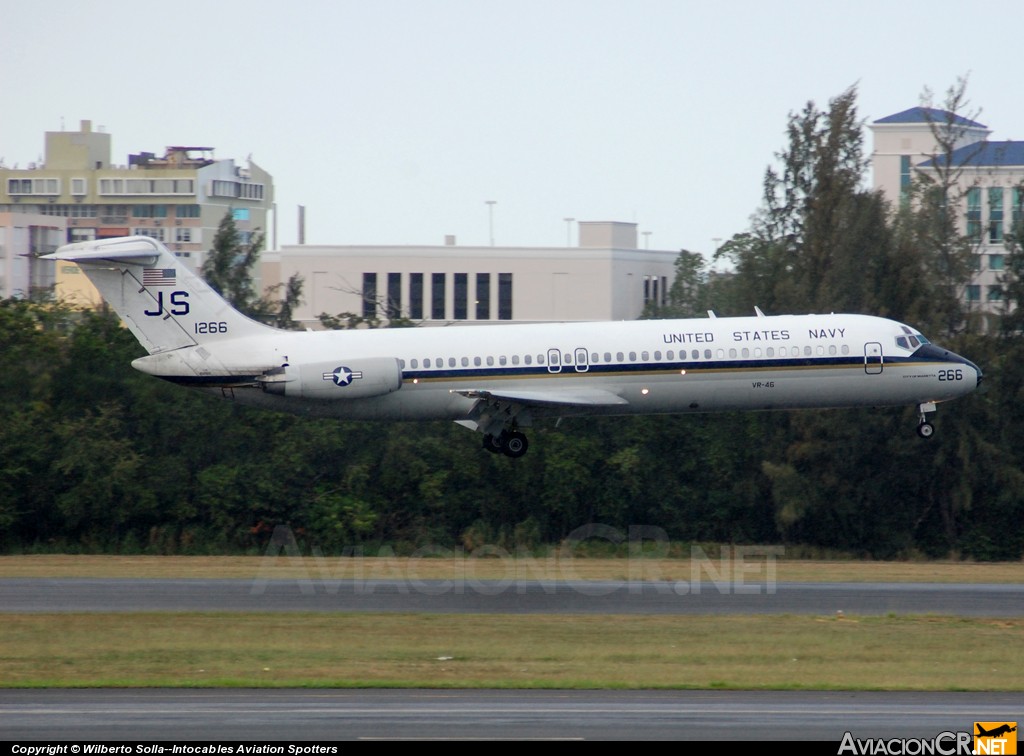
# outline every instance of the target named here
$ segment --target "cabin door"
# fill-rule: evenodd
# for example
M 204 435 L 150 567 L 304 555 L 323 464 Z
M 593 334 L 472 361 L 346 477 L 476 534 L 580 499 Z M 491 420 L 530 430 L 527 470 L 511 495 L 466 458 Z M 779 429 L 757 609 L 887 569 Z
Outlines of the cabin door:
M 881 374 L 883 370 L 883 356 L 881 343 L 876 342 L 867 342 L 864 348 L 864 369 L 867 374 Z

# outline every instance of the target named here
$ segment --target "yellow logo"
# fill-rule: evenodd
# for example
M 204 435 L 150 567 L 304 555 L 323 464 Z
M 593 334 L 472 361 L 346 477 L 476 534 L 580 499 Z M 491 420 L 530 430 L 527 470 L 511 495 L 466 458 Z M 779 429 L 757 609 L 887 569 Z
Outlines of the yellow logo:
M 974 722 L 974 753 L 980 756 L 1011 756 L 1017 754 L 1017 722 Z

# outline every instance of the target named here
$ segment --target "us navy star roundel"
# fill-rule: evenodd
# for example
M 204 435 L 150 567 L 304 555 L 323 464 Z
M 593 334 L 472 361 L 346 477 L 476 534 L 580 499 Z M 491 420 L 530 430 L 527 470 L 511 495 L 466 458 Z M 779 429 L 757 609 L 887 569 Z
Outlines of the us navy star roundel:
M 344 387 L 350 385 L 353 380 L 362 378 L 364 374 L 360 371 L 353 371 L 348 368 L 343 366 L 339 366 L 332 373 L 324 373 L 322 376 L 323 380 L 333 380 L 335 385 Z

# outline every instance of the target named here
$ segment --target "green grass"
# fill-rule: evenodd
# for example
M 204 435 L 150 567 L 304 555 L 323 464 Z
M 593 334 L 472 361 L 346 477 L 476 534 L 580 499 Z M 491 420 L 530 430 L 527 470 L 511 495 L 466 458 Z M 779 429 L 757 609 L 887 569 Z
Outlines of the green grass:
M 0 687 L 231 687 L 334 687 L 718 689 L 967 690 L 1024 690 L 1024 621 L 945 617 L 663 616 L 588 616 L 511 615 L 142 613 L 125 615 L 73 614 L 4 615 L 0 628 Z

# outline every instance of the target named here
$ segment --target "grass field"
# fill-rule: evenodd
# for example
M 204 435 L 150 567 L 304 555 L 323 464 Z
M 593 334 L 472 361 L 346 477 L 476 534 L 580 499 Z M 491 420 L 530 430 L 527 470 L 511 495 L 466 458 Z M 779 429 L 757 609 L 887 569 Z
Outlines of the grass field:
M 813 582 L 924 582 L 951 583 L 1024 583 L 1024 562 L 1002 563 L 940 562 L 881 562 L 785 559 L 771 554 L 770 565 L 767 556 L 751 553 L 708 556 L 697 550 L 688 558 L 670 559 L 646 558 L 567 558 L 556 555 L 523 559 L 501 558 L 391 558 L 291 557 L 200 557 L 43 555 L 39 556 L 0 556 L 0 577 L 57 578 L 151 578 L 294 579 L 304 577 L 320 579 L 371 578 L 433 579 L 624 580 L 687 580 L 734 574 L 736 569 L 745 569 L 744 576 L 752 582 L 764 581 L 771 569 L 778 581 Z
M 0 687 L 207 687 L 230 686 L 787 689 L 900 690 L 1024 690 L 1024 620 L 913 616 L 642 616 L 135 613 L 110 615 L 54 613 L 0 615 Z M 333 559 L 329 558 L 36 556 L 0 557 L 0 577 L 314 579 L 369 578 L 471 580 L 688 580 L 742 576 L 747 580 L 986 583 L 1024 582 L 1024 564 L 979 564 L 948 562 L 887 563 L 770 559 L 731 552 L 725 558 L 657 559 L 399 559 Z
M 5 615 L 0 630 L 0 684 L 6 687 L 139 686 L 566 688 L 821 689 L 876 690 L 1024 690 L 1024 620 L 965 619 L 944 617 L 737 617 L 310 614 L 146 614 L 126 615 Z

